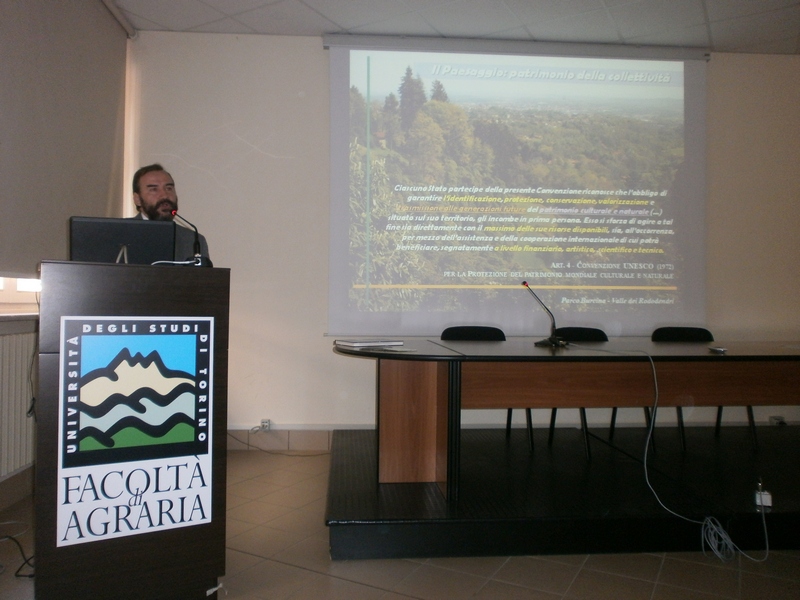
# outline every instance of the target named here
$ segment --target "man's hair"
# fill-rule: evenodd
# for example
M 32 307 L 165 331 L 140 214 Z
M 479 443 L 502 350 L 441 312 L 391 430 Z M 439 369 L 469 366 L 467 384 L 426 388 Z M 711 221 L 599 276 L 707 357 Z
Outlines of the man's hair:
M 140 180 L 142 176 L 150 172 L 161 171 L 169 174 L 163 167 L 163 166 L 157 163 L 156 163 L 142 167 L 134 173 L 132 186 L 133 188 L 133 193 L 138 194 L 140 193 Z

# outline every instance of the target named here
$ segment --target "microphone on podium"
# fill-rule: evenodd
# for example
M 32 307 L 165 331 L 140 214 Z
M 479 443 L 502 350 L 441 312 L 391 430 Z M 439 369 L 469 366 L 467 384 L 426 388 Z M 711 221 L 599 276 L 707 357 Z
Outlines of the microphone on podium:
M 194 231 L 194 255 L 186 260 L 194 260 L 193 266 L 213 267 L 213 263 L 208 256 L 202 256 L 201 246 L 199 232 L 196 226 L 178 214 L 177 209 L 173 209 L 171 213 L 173 217 L 178 219 L 191 227 Z
M 528 281 L 523 281 L 522 284 L 535 299 L 548 315 L 550 320 L 551 325 L 550 336 L 542 340 L 535 342 L 535 346 L 548 347 L 563 347 L 567 345 L 567 342 L 561 339 L 556 336 L 556 322 L 553 314 L 533 290 L 529 286 Z

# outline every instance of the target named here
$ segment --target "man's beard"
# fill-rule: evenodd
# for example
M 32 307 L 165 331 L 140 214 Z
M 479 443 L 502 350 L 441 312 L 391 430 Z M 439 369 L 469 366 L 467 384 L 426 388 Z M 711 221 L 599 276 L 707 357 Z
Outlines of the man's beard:
M 154 205 L 142 208 L 149 219 L 155 221 L 168 221 L 173 220 L 173 216 L 172 211 L 177 210 L 177 204 L 167 199 L 163 199 Z M 169 208 L 169 212 L 163 212 L 161 209 L 165 206 Z

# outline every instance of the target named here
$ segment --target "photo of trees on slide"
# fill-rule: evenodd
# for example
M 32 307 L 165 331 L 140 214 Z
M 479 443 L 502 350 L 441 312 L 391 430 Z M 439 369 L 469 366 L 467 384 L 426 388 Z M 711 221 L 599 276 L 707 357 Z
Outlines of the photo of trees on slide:
M 512 286 L 518 288 L 523 279 L 561 302 L 574 303 L 577 310 L 596 304 L 646 304 L 675 302 L 681 269 L 680 222 L 681 167 L 684 160 L 683 66 L 681 62 L 440 54 L 412 52 L 352 51 L 350 64 L 349 185 L 350 305 L 361 311 L 458 310 L 467 296 L 493 297 Z

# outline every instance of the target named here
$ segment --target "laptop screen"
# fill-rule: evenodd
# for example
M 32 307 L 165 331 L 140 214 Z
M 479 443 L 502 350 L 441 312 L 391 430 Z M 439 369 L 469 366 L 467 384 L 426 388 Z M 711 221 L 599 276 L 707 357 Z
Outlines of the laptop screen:
M 132 219 L 91 217 L 70 217 L 70 261 L 109 263 L 122 263 L 142 265 L 149 265 L 159 261 L 173 261 L 175 252 L 176 224 L 171 221 L 155 221 Z

